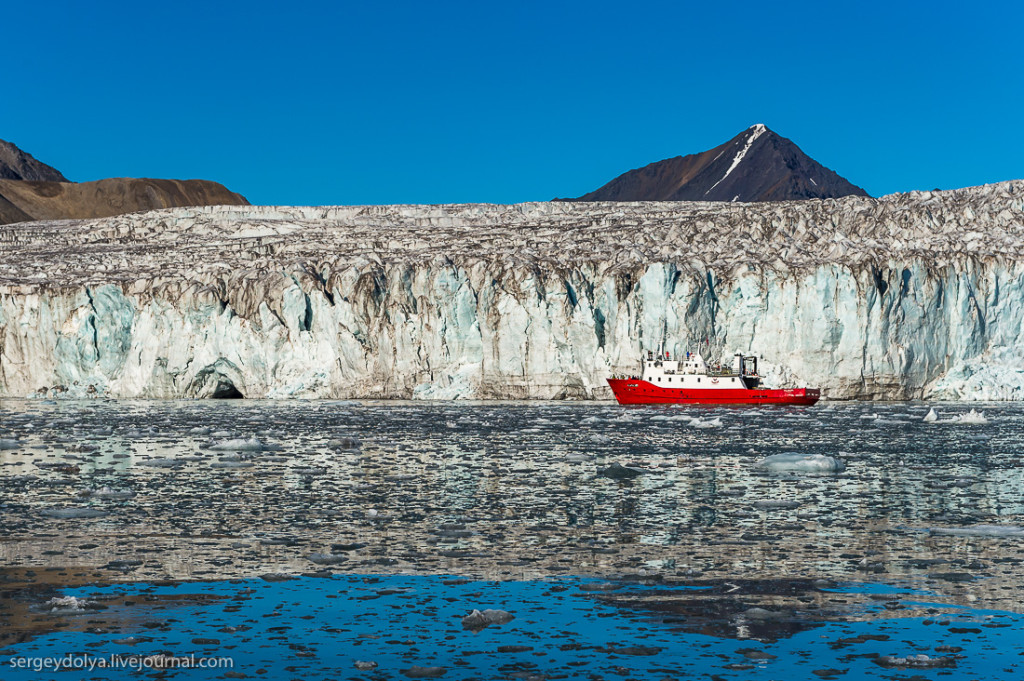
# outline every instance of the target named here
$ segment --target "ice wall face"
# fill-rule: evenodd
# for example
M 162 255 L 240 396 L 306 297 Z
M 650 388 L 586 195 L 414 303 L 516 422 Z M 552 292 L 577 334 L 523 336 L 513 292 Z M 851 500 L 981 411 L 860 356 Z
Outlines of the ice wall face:
M 770 204 L 626 203 L 347 207 L 339 208 L 225 207 L 165 210 L 89 221 L 36 222 L 0 227 L 0 395 L 22 396 L 58 386 L 122 397 L 227 397 L 608 398 L 607 375 L 634 372 L 642 351 L 664 348 L 675 353 L 704 344 L 716 355 L 759 353 L 770 384 L 821 387 L 828 398 L 1022 399 L 1024 383 L 1024 181 L 947 192 Z

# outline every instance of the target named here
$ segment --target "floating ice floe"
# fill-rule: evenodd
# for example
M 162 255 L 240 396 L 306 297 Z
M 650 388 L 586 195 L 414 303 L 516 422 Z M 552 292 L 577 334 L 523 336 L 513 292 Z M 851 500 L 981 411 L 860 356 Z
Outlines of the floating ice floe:
M 769 620 L 784 619 L 790 617 L 791 613 L 787 611 L 772 611 L 757 607 L 753 607 L 739 614 L 747 619 L 756 620 Z
M 5 438 L 0 438 L 0 450 L 15 449 L 21 447 L 21 443 L 17 439 Z
M 935 528 L 929 528 L 928 531 L 932 534 L 937 535 L 960 536 L 983 537 L 1024 537 L 1024 527 L 1012 525 L 993 525 L 981 524 L 970 526 L 961 527 Z
M 327 442 L 327 446 L 332 449 L 351 450 L 357 450 L 361 448 L 362 444 L 361 440 L 356 437 L 348 436 L 339 438 L 332 439 Z
M 803 454 L 792 452 L 787 453 L 771 455 L 759 461 L 757 465 L 772 472 L 784 472 L 818 474 L 829 474 L 842 472 L 845 468 L 845 464 L 840 460 L 831 456 L 820 454 Z
M 793 500 L 760 500 L 752 502 L 752 505 L 762 510 L 781 509 L 793 509 L 800 506 L 800 502 Z
M 880 666 L 888 668 L 928 669 L 939 668 L 948 668 L 957 666 L 955 658 L 947 656 L 933 657 L 923 654 L 918 654 L 905 657 L 887 656 L 877 657 L 873 661 Z
M 924 422 L 935 422 L 939 419 L 933 407 L 928 412 L 923 419 Z
M 209 465 L 213 468 L 248 468 L 253 467 L 254 464 L 250 461 L 233 458 L 227 458 L 212 463 Z
M 108 486 L 104 486 L 99 489 L 93 490 L 84 490 L 81 495 L 99 499 L 120 500 L 134 497 L 136 493 L 126 490 L 114 490 Z
M 183 461 L 179 459 L 169 458 L 154 458 L 139 461 L 136 465 L 148 467 L 165 468 L 170 468 L 184 465 Z
M 106 517 L 108 513 L 99 509 L 77 507 L 66 507 L 64 508 L 48 508 L 40 511 L 41 515 L 53 518 L 64 519 L 91 518 Z
M 580 463 L 589 461 L 593 459 L 594 457 L 585 453 L 577 452 L 571 452 L 565 455 L 565 461 L 572 463 Z

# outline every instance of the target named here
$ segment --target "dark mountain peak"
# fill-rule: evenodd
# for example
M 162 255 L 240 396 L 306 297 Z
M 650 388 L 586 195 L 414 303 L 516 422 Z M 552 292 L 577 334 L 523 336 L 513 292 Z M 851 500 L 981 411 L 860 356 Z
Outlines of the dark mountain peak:
M 25 152 L 12 143 L 0 139 L 0 179 L 65 182 L 69 181 L 57 170 L 35 159 L 32 155 Z
M 809 157 L 790 140 L 779 135 L 762 123 L 751 126 L 723 144 L 700 153 L 666 159 L 623 174 L 597 190 L 573 200 L 582 201 L 730 201 L 745 202 L 835 198 L 848 195 L 868 196 L 866 192 Z

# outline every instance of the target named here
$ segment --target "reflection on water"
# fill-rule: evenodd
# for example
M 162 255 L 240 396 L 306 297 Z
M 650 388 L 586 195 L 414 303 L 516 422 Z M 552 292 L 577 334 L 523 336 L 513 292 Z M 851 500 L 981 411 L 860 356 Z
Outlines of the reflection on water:
M 924 422 L 929 407 L 916 404 L 827 404 L 808 409 L 764 408 L 625 407 L 594 403 L 194 402 L 97 401 L 52 403 L 0 401 L 0 566 L 8 567 L 9 588 L 91 582 L 249 578 L 272 573 L 460 575 L 475 579 L 533 580 L 562 575 L 710 583 L 872 582 L 928 591 L 935 602 L 1019 612 L 1024 554 L 1024 407 L 986 404 L 983 423 Z M 938 405 L 940 418 L 967 411 L 959 405 Z M 612 600 L 617 607 L 636 610 L 643 604 Z
M 187 669 L 188 678 L 365 678 L 526 679 L 589 678 L 677 679 L 694 678 L 908 678 L 907 673 L 939 673 L 956 678 L 1017 679 L 1021 670 L 1021 616 L 947 606 L 931 602 L 929 593 L 815 584 L 807 581 L 687 583 L 561 579 L 522 581 L 486 581 L 405 575 L 340 575 L 279 581 L 239 580 L 158 585 L 135 583 L 68 590 L 89 610 L 59 618 L 65 627 L 0 649 L 0 658 L 21 659 L 80 651 L 85 640 L 92 658 L 165 656 L 181 659 L 230 657 L 234 666 L 229 677 L 221 670 Z M 24 617 L 29 623 L 58 619 L 37 609 Z M 493 622 L 473 612 L 488 609 L 502 612 Z M 40 676 L 16 671 L 4 678 L 34 679 Z M 129 674 L 105 671 L 100 678 L 128 678 Z

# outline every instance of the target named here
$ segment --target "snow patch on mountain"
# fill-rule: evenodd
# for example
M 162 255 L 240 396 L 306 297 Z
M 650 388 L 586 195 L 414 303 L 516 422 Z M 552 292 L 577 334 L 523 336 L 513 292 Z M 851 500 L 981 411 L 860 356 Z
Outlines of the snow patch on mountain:
M 764 133 L 766 129 L 763 124 L 756 124 L 749 129 L 751 134 L 747 138 L 743 147 L 735 156 L 730 166 L 721 179 L 712 186 L 709 190 L 705 192 L 705 196 L 708 194 L 731 174 L 743 159 L 757 138 Z M 738 200 L 738 197 L 732 201 Z

